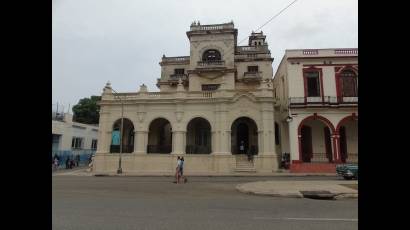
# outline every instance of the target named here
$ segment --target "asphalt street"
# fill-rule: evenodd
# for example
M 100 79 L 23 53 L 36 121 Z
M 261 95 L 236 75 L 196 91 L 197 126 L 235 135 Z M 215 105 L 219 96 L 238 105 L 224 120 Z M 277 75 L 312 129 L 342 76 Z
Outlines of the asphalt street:
M 272 180 L 342 180 L 337 177 L 317 177 L 313 176 L 301 177 L 195 177 L 189 178 L 188 184 L 174 184 L 171 177 L 104 177 L 82 176 L 52 176 L 52 211 L 53 229 L 99 230 L 112 229 L 124 230 L 133 229 L 176 229 L 180 230 L 189 229 L 201 230 L 206 229 L 233 229 L 237 230 L 246 229 L 312 229 L 341 230 L 358 229 L 358 208 L 357 199 L 335 200 L 317 200 L 301 198 L 281 198 L 243 194 L 235 190 L 235 185 L 251 181 Z

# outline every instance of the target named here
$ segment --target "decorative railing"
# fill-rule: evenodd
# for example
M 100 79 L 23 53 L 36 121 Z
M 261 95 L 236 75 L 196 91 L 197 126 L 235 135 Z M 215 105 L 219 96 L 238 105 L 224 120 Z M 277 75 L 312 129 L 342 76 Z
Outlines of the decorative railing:
M 170 76 L 170 80 L 179 80 L 181 77 L 181 80 L 187 80 L 187 75 L 185 74 L 173 74 L 171 75 Z
M 334 105 L 339 104 L 337 105 L 344 104 L 357 104 L 358 102 L 358 97 L 336 97 L 327 96 L 323 97 L 290 97 L 289 100 L 290 105 Z
M 242 53 L 243 52 L 269 52 L 268 46 L 237 46 L 236 48 L 236 52 Z
M 312 153 L 312 159 L 311 157 L 310 162 L 315 163 L 320 163 L 331 162 L 331 159 L 329 159 L 326 153 Z
M 232 23 L 226 23 L 228 24 L 224 24 L 206 25 L 191 25 L 191 31 L 209 30 L 215 30 L 230 29 L 234 29 L 234 24 Z
M 358 97 L 341 97 L 339 98 L 342 103 L 358 103 Z
M 123 145 L 122 148 L 122 153 L 132 153 L 134 150 L 134 145 Z M 119 153 L 120 151 L 120 145 L 110 145 L 110 153 Z
M 358 49 L 336 49 L 334 53 L 337 54 L 358 54 Z
M 223 90 L 219 89 L 214 91 L 188 91 L 178 92 L 174 91 L 156 92 L 144 92 L 122 93 L 118 97 L 113 95 L 107 94 L 109 95 L 103 95 L 102 100 L 100 104 L 111 103 L 115 103 L 120 104 L 122 100 L 125 104 L 131 103 L 135 103 L 132 101 L 136 100 L 159 99 L 175 99 L 183 97 L 189 99 L 213 99 L 222 98 L 233 97 L 239 93 L 252 93 L 256 96 L 260 95 L 264 91 L 262 89 L 246 90 Z M 121 98 L 121 100 L 118 99 Z
M 319 54 L 318 50 L 304 50 L 302 51 L 303 55 L 318 55 Z
M 235 54 L 235 60 L 245 59 L 249 59 L 264 58 L 272 58 L 270 54 L 266 53 L 238 53 L 240 54 Z
M 244 75 L 244 80 L 255 80 L 259 81 L 261 78 L 261 72 L 245 72 Z
M 225 65 L 225 61 L 221 60 L 216 60 L 218 61 L 198 61 L 198 67 L 220 67 Z
M 211 146 L 207 146 L 193 145 L 187 145 L 186 148 L 186 154 L 210 154 L 211 152 Z
M 191 92 L 187 94 L 187 97 L 190 98 L 213 98 L 213 92 L 209 91 L 205 91 L 201 92 Z
M 147 145 L 147 153 L 160 153 L 162 154 L 171 153 L 172 149 L 172 145 Z
M 212 92 L 202 92 L 202 97 L 207 98 L 212 98 L 213 94 Z
M 162 61 L 163 63 L 170 62 L 189 62 L 190 60 L 190 56 L 179 56 L 175 57 L 162 57 Z

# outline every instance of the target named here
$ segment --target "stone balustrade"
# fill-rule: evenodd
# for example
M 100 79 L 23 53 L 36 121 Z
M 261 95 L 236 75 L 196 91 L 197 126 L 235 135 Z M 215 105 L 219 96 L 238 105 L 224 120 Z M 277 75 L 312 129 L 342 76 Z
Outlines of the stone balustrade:
M 187 91 L 179 92 L 148 92 L 126 93 L 122 93 L 114 95 L 115 94 L 107 94 L 103 96 L 101 103 L 109 102 L 113 102 L 120 103 L 119 97 L 121 97 L 121 100 L 125 102 L 130 101 L 136 100 L 163 99 L 179 99 L 183 98 L 190 99 L 207 99 L 228 98 L 232 98 L 242 91 L 234 90 L 217 90 L 215 91 L 197 91 L 191 92 Z M 257 89 L 250 91 L 245 91 L 242 93 L 251 93 L 257 97 L 272 97 L 272 101 L 273 99 L 272 95 L 272 90 L 268 91 L 270 95 L 265 95 L 267 90 Z

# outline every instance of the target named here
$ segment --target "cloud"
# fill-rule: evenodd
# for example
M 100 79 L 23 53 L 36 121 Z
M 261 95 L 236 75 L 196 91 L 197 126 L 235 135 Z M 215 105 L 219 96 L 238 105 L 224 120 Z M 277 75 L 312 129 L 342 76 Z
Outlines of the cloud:
M 156 90 L 156 79 L 160 77 L 160 68 L 158 64 L 162 55 L 173 56 L 189 55 L 189 41 L 185 34 L 193 20 L 200 20 L 201 24 L 222 23 L 233 20 L 238 31 L 238 40 L 246 38 L 252 30 L 256 29 L 288 4 L 290 0 L 221 1 L 217 0 L 202 1 L 198 0 L 180 0 L 176 1 L 162 0 L 143 1 L 125 0 L 54 0 L 52 8 L 52 100 L 68 105 L 77 103 L 80 98 L 100 94 L 106 82 L 110 80 L 117 91 L 128 92 L 135 92 L 141 84 L 145 83 L 151 90 Z M 340 47 L 357 47 L 357 2 L 353 0 L 336 1 L 320 0 L 305 0 L 297 2 L 262 29 L 266 35 L 274 60 L 273 67 L 275 71 L 285 49 L 296 48 L 314 48 L 319 46 Z

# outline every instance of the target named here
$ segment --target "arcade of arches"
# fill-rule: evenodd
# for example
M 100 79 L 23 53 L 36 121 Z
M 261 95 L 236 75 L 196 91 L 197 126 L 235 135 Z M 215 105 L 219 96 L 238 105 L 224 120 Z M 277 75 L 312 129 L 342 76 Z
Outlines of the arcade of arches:
M 331 122 L 325 118 L 320 116 L 311 116 L 306 118 L 300 123 L 298 131 L 299 149 L 299 161 L 303 163 L 357 163 L 358 157 L 358 149 L 357 144 L 358 134 L 357 116 L 353 115 L 340 120 L 336 127 Z
M 247 154 L 258 155 L 258 130 L 255 121 L 247 117 L 239 117 L 231 124 L 231 154 Z M 198 117 L 191 120 L 187 125 L 185 154 L 210 154 L 212 151 L 212 138 L 211 125 L 205 118 Z M 149 127 L 148 136 L 147 153 L 172 153 L 172 128 L 171 124 L 167 119 L 161 118 L 157 118 L 150 123 Z M 124 118 L 123 125 L 124 127 L 122 139 L 122 153 L 132 153 L 134 149 L 134 127 L 130 119 Z M 113 124 L 112 141 L 110 151 L 112 153 L 117 153 L 120 151 L 119 138 L 121 123 L 121 118 Z M 245 148 L 241 151 L 239 147 L 242 144 Z

